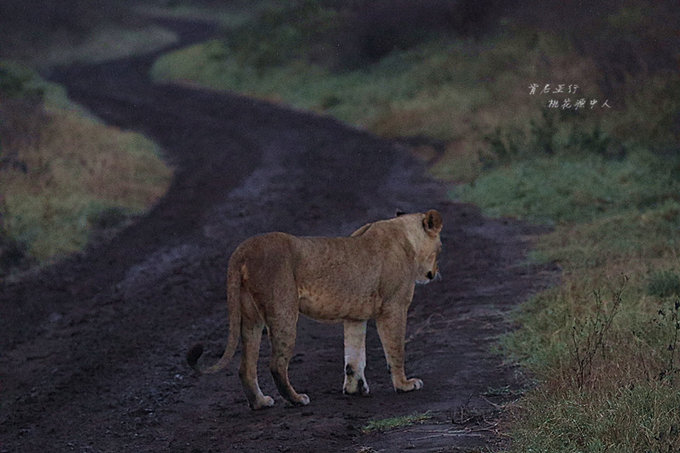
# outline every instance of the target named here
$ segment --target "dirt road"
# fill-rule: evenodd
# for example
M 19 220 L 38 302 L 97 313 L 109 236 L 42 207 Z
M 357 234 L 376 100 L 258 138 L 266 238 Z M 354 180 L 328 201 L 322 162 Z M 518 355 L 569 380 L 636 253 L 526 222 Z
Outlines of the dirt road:
M 74 67 L 55 72 L 51 77 L 67 86 L 70 96 L 110 124 L 143 132 L 160 144 L 177 172 L 169 192 L 150 213 L 109 241 L 43 271 L 0 287 L 0 452 L 63 451 L 128 452 L 151 451 L 357 451 L 361 446 L 388 451 L 466 451 L 502 442 L 496 435 L 497 406 L 523 385 L 514 368 L 490 352 L 497 337 L 509 329 L 508 312 L 530 294 L 549 285 L 556 275 L 551 269 L 525 263 L 529 236 L 538 230 L 513 221 L 483 219 L 476 207 L 449 202 L 445 187 L 426 178 L 423 166 L 397 145 L 329 119 L 237 96 L 171 85 L 153 85 L 146 76 L 153 57 L 148 56 L 92 66 Z M 393 393 L 375 328 L 369 323 L 366 376 L 372 391 L 371 397 L 343 397 L 343 327 L 301 320 L 290 375 L 297 390 L 310 394 L 310 406 L 288 409 L 280 398 L 274 408 L 256 413 L 248 410 L 234 366 L 226 375 L 196 377 L 183 362 L 186 350 L 199 340 L 206 345 L 208 361 L 221 354 L 226 338 L 225 270 L 228 257 L 237 244 L 250 235 L 276 230 L 305 235 L 346 235 L 366 222 L 392 216 L 397 208 L 410 212 L 438 208 L 444 216 L 442 281 L 418 288 L 410 313 L 407 337 L 407 373 L 424 379 L 424 390 L 407 394 Z M 423 425 L 382 433 L 363 434 L 361 430 L 370 420 L 430 411 L 431 418 Z M 176 24 L 184 43 L 206 37 L 211 31 L 202 25 Z M 268 345 L 263 344 L 260 378 L 264 393 L 278 396 L 267 370 Z

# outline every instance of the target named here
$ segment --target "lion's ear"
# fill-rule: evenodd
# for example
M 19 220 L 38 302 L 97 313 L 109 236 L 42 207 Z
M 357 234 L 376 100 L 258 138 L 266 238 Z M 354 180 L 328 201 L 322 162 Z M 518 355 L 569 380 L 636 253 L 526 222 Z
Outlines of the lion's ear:
M 436 236 L 442 230 L 443 222 L 441 215 L 438 211 L 434 210 L 429 210 L 425 215 L 423 219 L 423 226 L 425 230 L 428 234 L 432 236 Z

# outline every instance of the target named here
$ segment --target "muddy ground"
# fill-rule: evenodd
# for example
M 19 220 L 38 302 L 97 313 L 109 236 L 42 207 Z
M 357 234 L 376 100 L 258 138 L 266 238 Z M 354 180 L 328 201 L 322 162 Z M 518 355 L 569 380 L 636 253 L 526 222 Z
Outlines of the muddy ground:
M 238 96 L 173 85 L 154 85 L 147 77 L 152 55 L 91 66 L 56 69 L 50 77 L 67 86 L 70 96 L 108 123 L 145 133 L 160 144 L 177 173 L 168 194 L 150 212 L 109 240 L 95 244 L 86 252 L 0 287 L 0 452 L 64 451 L 105 452 L 175 451 L 198 452 L 249 451 L 356 451 L 364 447 L 382 451 L 472 451 L 503 446 L 507 439 L 499 434 L 499 407 L 526 384 L 516 368 L 491 351 L 499 335 L 511 328 L 507 313 L 533 293 L 551 284 L 557 275 L 553 268 L 526 263 L 530 238 L 541 230 L 514 221 L 485 219 L 476 207 L 450 202 L 445 186 L 427 178 L 423 165 L 403 147 L 330 119 Z M 238 357 L 227 374 L 197 377 L 184 362 L 185 351 L 197 341 L 206 344 L 208 361 L 219 357 L 228 334 L 224 286 L 227 259 L 238 243 L 250 235 L 276 230 L 303 235 L 347 235 L 366 222 L 392 216 L 397 208 L 407 211 L 440 210 L 444 216 L 442 281 L 418 288 L 409 314 L 406 372 L 424 379 L 424 390 L 407 394 L 394 394 L 374 326 L 369 323 L 366 376 L 372 392 L 370 397 L 344 397 L 342 325 L 321 324 L 302 318 L 290 374 L 296 389 L 310 395 L 310 406 L 291 409 L 279 398 L 274 408 L 254 413 L 248 409 L 236 372 Z M 424 424 L 382 433 L 362 433 L 368 421 L 428 411 L 431 418 Z M 173 23 L 185 43 L 205 38 L 213 31 L 205 25 Z M 263 341 L 259 378 L 265 393 L 278 397 L 267 368 L 268 345 Z

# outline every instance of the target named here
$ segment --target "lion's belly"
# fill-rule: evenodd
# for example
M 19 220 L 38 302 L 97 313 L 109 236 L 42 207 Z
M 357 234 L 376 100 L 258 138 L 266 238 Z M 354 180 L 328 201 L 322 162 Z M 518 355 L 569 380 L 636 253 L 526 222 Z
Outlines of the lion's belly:
M 380 301 L 376 291 L 362 294 L 352 293 L 338 289 L 334 290 L 330 288 L 313 288 L 302 286 L 298 288 L 298 293 L 300 305 L 300 312 L 311 318 L 324 321 L 339 321 L 347 319 L 362 320 L 369 319 L 374 317 L 380 305 Z

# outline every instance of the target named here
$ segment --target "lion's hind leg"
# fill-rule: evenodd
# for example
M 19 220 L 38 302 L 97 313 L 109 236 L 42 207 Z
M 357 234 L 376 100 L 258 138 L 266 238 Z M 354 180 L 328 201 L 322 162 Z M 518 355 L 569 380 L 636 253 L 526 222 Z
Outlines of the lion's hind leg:
M 268 326 L 272 350 L 271 352 L 270 369 L 279 393 L 293 406 L 300 406 L 309 404 L 310 400 L 306 394 L 300 394 L 296 392 L 289 381 L 288 370 L 289 363 L 292 357 L 295 343 L 297 327 L 298 311 L 295 309 L 294 314 L 290 313 L 281 313 L 281 316 L 275 316 L 277 322 L 271 322 Z
M 345 373 L 343 389 L 343 393 L 350 394 L 369 395 L 369 388 L 364 373 L 366 362 L 365 339 L 367 321 L 344 321 L 344 328 Z
M 250 407 L 254 410 L 270 407 L 274 405 L 274 398 L 264 395 L 259 387 L 257 373 L 257 366 L 264 322 L 259 316 L 255 309 L 249 294 L 241 292 L 241 302 L 247 302 L 242 305 L 243 310 L 241 327 L 242 349 L 241 361 L 239 371 L 239 376 Z

